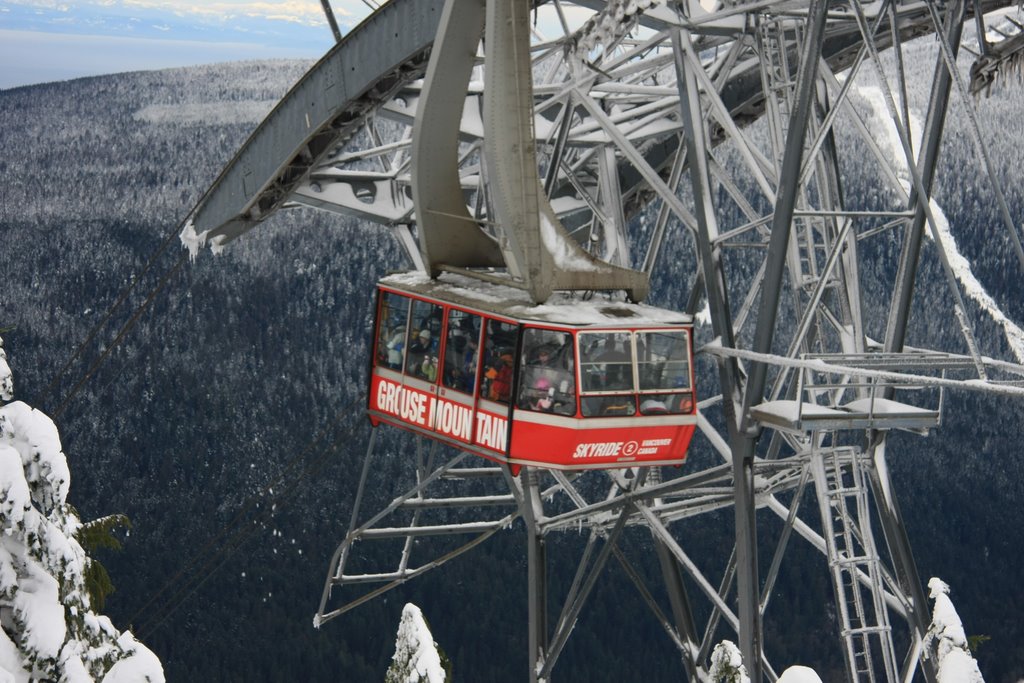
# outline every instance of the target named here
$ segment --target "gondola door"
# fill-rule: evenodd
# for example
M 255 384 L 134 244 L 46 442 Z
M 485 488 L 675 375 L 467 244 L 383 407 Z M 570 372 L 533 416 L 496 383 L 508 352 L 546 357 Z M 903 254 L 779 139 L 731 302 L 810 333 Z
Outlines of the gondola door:
M 467 444 L 472 444 L 476 419 L 476 392 L 480 377 L 479 368 L 483 318 L 479 315 L 456 308 L 448 308 L 445 315 L 444 341 L 439 369 L 439 385 L 437 389 L 437 401 L 432 412 L 432 429 L 443 437 Z

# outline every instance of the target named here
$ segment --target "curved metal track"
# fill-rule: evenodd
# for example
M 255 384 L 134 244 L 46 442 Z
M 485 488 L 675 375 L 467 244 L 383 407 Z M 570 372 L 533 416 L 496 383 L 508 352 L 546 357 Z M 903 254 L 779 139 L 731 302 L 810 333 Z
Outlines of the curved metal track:
M 505 469 L 467 466 L 465 453 L 418 450 L 415 481 L 386 508 L 360 523 L 362 492 L 372 483 L 371 443 L 349 532 L 333 558 L 317 618 L 319 624 L 476 546 L 518 518 L 526 524 L 529 575 L 531 680 L 547 680 L 601 570 L 613 559 L 621 564 L 679 652 L 691 680 L 703 678 L 720 622 L 735 632 L 753 680 L 775 679 L 779 665 L 763 647 L 760 625 L 791 538 L 800 536 L 825 556 L 849 680 L 934 679 L 934 659 L 924 659 L 928 609 L 886 466 L 887 436 L 893 428 L 923 433 L 939 427 L 943 392 L 951 387 L 1024 397 L 1024 347 L 1004 362 L 974 339 L 970 317 L 985 313 L 966 299 L 930 196 L 949 101 L 959 96 L 971 112 L 966 83 L 952 65 L 969 12 L 1009 6 L 1005 1 L 930 3 L 729 2 L 707 12 L 701 6 L 637 0 L 537 2 L 538 32 L 533 43 L 534 123 L 541 177 L 557 216 L 584 248 L 607 262 L 657 273 L 671 239 L 693 244 L 699 272 L 683 305 L 694 314 L 705 300 L 713 340 L 703 350 L 718 366 L 719 393 L 703 401 L 700 427 L 709 462 L 682 472 L 652 470 L 582 474 L 530 471 L 515 479 Z M 185 238 L 221 246 L 287 205 L 305 205 L 373 221 L 394 229 L 414 264 L 422 268 L 415 235 L 410 166 L 413 122 L 443 4 L 440 0 L 392 0 L 352 31 L 293 88 L 234 158 L 194 210 Z M 930 295 L 956 313 L 963 338 L 956 348 L 932 351 L 906 348 L 905 337 L 925 233 L 937 244 L 947 289 Z M 480 105 L 488 67 L 478 55 L 459 124 L 459 175 L 468 213 L 484 227 L 492 214 Z M 736 510 L 734 555 L 715 573 L 687 553 L 671 530 L 674 523 L 726 507 Z M 859 244 L 901 233 L 899 269 L 882 330 L 865 315 Z M 557 622 L 549 625 L 543 542 L 547 534 L 582 528 L 589 539 Z M 670 605 L 657 605 L 622 547 L 623 529 L 643 526 L 652 536 Z M 935 33 L 930 101 L 910 102 L 903 42 Z M 876 206 L 853 205 L 843 193 L 844 154 L 859 154 L 885 188 Z M 355 567 L 353 543 L 402 541 L 394 566 Z M 777 519 L 780 537 L 769 564 L 759 562 L 757 520 Z M 424 559 L 413 540 L 424 535 L 471 539 Z M 1024 274 L 1018 226 L 996 177 L 990 177 Z M 862 76 L 878 91 L 873 115 L 854 100 Z M 909 131 L 912 107 L 925 109 L 921 143 L 913 148 Z M 711 619 L 698 627 L 690 601 L 704 601 Z M 975 119 L 970 118 L 983 168 L 991 166 Z M 593 15 L 580 26 L 567 23 L 584 9 Z M 688 596 L 682 575 L 700 592 Z M 840 133 L 857 144 L 840 147 Z
M 263 121 L 199 201 L 191 216 L 195 231 L 214 244 L 223 244 L 239 236 L 285 205 L 318 167 L 331 168 L 331 152 L 345 146 L 369 121 L 381 114 L 402 119 L 415 116 L 415 100 L 399 94 L 423 77 L 444 0 L 390 0 L 349 33 L 302 78 Z M 368 175 L 365 179 L 335 180 L 349 187 L 337 191 L 343 196 L 337 204 L 308 197 L 303 203 L 361 216 L 385 224 L 408 223 L 411 215 L 410 192 L 400 186 L 391 202 L 366 202 L 368 193 L 376 198 L 383 187 L 377 178 Z M 758 119 L 764 113 L 765 101 L 759 64 L 735 55 L 729 68 L 721 71 L 717 85 L 721 101 L 739 127 Z M 844 70 L 854 61 L 864 42 L 850 12 L 844 21 L 835 17 L 823 41 L 822 57 L 834 73 Z M 717 20 L 710 14 L 692 27 L 695 49 L 720 48 L 731 43 L 735 24 L 748 21 L 739 3 Z M 903 41 L 934 31 L 924 2 L 901 4 L 898 37 Z M 640 173 L 628 164 L 621 164 L 619 181 L 628 218 L 638 204 L 630 199 L 649 188 Z M 676 150 L 678 139 L 662 134 L 657 143 L 647 139 L 645 156 L 650 166 L 663 172 Z M 758 2 L 749 4 L 769 15 L 777 10 L 796 16 L 806 12 L 807 2 Z M 536 46 L 538 51 L 551 53 L 563 49 L 564 38 Z M 985 12 L 1014 4 L 1006 0 L 986 0 L 979 4 Z M 878 50 L 892 47 L 893 34 L 885 32 L 875 37 Z M 664 30 L 670 23 L 644 16 L 642 24 Z M 711 128 L 712 143 L 722 140 L 726 133 L 720 126 Z M 604 2 L 560 3 L 601 8 Z M 481 133 L 479 127 L 464 131 L 470 136 Z M 648 99 L 664 98 L 664 93 L 649 93 Z

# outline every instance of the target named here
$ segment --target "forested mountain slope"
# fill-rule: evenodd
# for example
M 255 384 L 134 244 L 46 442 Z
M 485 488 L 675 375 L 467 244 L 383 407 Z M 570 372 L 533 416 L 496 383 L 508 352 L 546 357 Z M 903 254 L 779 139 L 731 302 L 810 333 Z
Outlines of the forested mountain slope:
M 182 263 L 176 238 L 145 273 L 144 268 L 251 130 L 307 66 L 300 63 L 247 63 L 214 67 L 118 75 L 0 92 L 0 321 L 8 356 L 19 369 L 19 395 L 52 414 L 61 430 L 76 484 L 71 500 L 86 519 L 122 511 L 135 523 L 123 552 L 103 557 L 118 589 L 106 607 L 117 625 L 133 630 L 162 659 L 169 680 L 287 680 L 300 670 L 312 680 L 381 680 L 393 650 L 392 633 L 407 600 L 419 604 L 452 661 L 457 681 L 519 681 L 525 668 L 525 569 L 521 534 L 514 527 L 460 560 L 314 631 L 311 624 L 330 554 L 344 533 L 369 430 L 361 411 L 374 280 L 389 270 L 405 266 L 389 232 L 305 210 L 279 215 L 217 257 Z M 1019 460 L 1024 406 L 993 399 L 953 395 L 941 430 L 934 439 L 899 438 L 891 465 L 923 576 L 942 576 L 969 632 L 993 637 L 977 652 L 988 681 L 1012 681 L 1024 675 L 1024 597 L 1017 568 L 1024 558 L 1024 469 Z M 560 679 L 678 681 L 683 672 L 673 647 L 642 606 L 627 578 L 618 569 L 603 577 L 558 668 Z M 997 214 L 955 117 L 939 181 L 953 231 L 995 300 L 1017 321 L 1024 319 L 1020 277 L 1006 251 L 982 248 Z M 826 603 L 831 599 L 822 558 L 797 547 L 772 603 L 788 620 L 770 622 L 769 640 L 795 662 L 817 666 L 825 681 L 840 661 Z M 1013 86 L 980 103 L 1007 188 L 1024 186 L 1019 160 L 1021 91 Z M 956 344 L 951 312 L 933 307 L 921 295 L 910 343 Z M 678 306 L 693 275 L 691 255 L 670 254 L 654 288 L 657 303 Z M 696 554 L 729 552 L 730 513 L 703 521 L 682 539 Z M 408 464 L 408 441 L 386 429 L 375 495 L 390 501 L 387 478 Z M 878 273 L 864 291 L 869 307 L 886 300 L 899 235 L 867 256 Z M 51 380 L 136 277 L 140 283 L 52 390 Z M 137 307 L 153 292 L 152 303 L 103 363 L 96 363 Z M 844 179 L 849 192 L 869 203 L 877 184 L 848 168 Z M 922 270 L 926 292 L 942 279 L 933 248 Z M 551 553 L 572 552 L 580 539 L 555 539 Z M 1000 331 L 993 325 L 977 332 L 998 348 Z M 1010 192 L 1015 216 L 1024 215 L 1019 189 Z M 626 663 L 626 652 L 646 652 L 645 664 Z M 558 591 L 572 579 L 555 573 L 551 585 Z M 640 534 L 628 542 L 642 549 Z

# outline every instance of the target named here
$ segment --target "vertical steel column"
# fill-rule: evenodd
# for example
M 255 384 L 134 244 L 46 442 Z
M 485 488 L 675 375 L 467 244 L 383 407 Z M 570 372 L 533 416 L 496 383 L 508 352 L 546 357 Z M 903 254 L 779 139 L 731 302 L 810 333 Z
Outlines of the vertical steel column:
M 342 38 L 342 35 L 331 7 L 329 0 L 320 0 L 330 27 L 336 42 L 341 42 Z
M 668 595 L 678 636 L 683 645 L 683 662 L 690 681 L 699 681 L 701 674 L 705 673 L 701 666 L 699 655 L 700 651 L 700 639 L 689 598 L 682 577 L 682 566 L 660 538 L 652 531 L 652 537 Z M 661 471 L 657 468 L 651 468 L 647 481 L 652 484 L 661 483 Z M 657 497 L 653 502 L 656 507 L 663 501 Z
M 841 340 L 843 353 L 862 353 L 865 347 L 865 338 L 861 302 L 861 292 L 857 260 L 857 237 L 852 225 L 854 218 L 826 219 L 827 229 L 823 231 L 828 237 L 829 245 L 840 252 L 836 278 L 839 284 L 839 289 L 835 296 L 843 323 L 850 326 L 853 332 L 851 340 L 844 335 Z M 818 178 L 822 207 L 826 209 L 842 209 L 844 205 L 843 190 L 834 130 L 830 125 L 819 149 L 821 168 Z M 824 80 L 819 79 L 816 107 L 817 115 L 822 120 L 827 120 L 832 108 Z
M 804 49 L 796 77 L 796 93 L 786 139 L 764 276 L 762 283 L 753 350 L 758 353 L 769 353 L 771 349 L 796 201 L 806 133 L 816 90 L 816 81 L 827 14 L 827 0 L 811 2 Z M 763 399 L 767 370 L 766 364 L 754 362 L 744 395 L 741 429 L 732 439 L 735 499 L 737 556 L 737 585 L 740 625 L 740 647 L 752 681 L 763 680 L 761 628 L 754 490 L 754 456 L 759 433 L 749 425 L 749 408 Z
M 893 493 L 886 460 L 886 436 L 882 433 L 871 446 L 872 466 L 869 473 L 884 536 L 900 586 L 911 599 L 908 622 L 916 638 L 923 640 L 929 626 L 928 603 L 916 565 L 900 510 Z M 885 352 L 897 352 L 903 349 L 912 301 L 926 217 L 924 205 L 930 198 L 920 196 L 915 186 L 911 192 L 908 206 L 915 208 L 915 216 L 907 228 L 885 338 Z M 930 193 L 936 169 L 953 80 L 939 53 L 937 60 L 922 144 L 919 168 L 926 191 Z M 946 21 L 946 36 L 955 52 L 959 48 L 966 8 L 963 0 L 957 0 L 948 7 Z M 923 672 L 927 681 L 935 681 L 934 657 L 922 660 Z M 913 664 L 905 662 L 904 669 Z
M 697 225 L 696 236 L 702 277 L 708 299 L 714 334 L 721 338 L 723 346 L 735 348 L 735 340 L 720 246 L 716 243 L 719 233 L 711 191 L 707 151 L 707 142 L 696 76 L 692 71 L 698 67 L 685 57 L 684 43 L 690 45 L 690 36 L 676 28 L 671 35 L 680 100 L 680 109 L 686 145 L 687 164 L 694 195 L 694 212 Z M 741 372 L 737 360 L 729 358 L 719 358 L 720 376 L 724 398 L 723 408 L 726 414 L 730 435 L 738 428 L 737 411 L 742 402 Z
M 891 559 L 898 583 L 906 595 L 910 598 L 907 617 L 908 626 L 913 630 L 912 637 L 923 643 L 930 625 L 930 617 L 927 598 L 914 559 L 909 539 L 897 500 L 894 494 L 886 459 L 886 440 L 883 436 L 871 446 L 870 452 L 872 465 L 868 470 L 872 492 L 874 496 L 883 534 Z M 922 657 L 921 664 L 926 681 L 933 683 L 936 679 L 935 657 Z M 906 662 L 904 668 L 912 667 L 912 662 Z
M 690 681 L 698 681 L 701 670 L 698 658 L 700 647 L 697 629 L 688 595 L 682 580 L 680 564 L 656 535 L 652 535 L 659 562 L 672 610 L 677 632 L 685 647 L 683 662 Z
M 535 469 L 524 467 L 522 471 L 523 489 L 522 517 L 526 525 L 527 545 L 528 617 L 528 660 L 530 668 L 528 680 L 532 683 L 539 683 L 538 675 L 547 657 L 548 648 L 547 599 L 547 585 L 545 547 L 545 541 L 539 530 L 539 521 L 543 516 L 543 506 L 538 485 L 539 474 Z
M 697 82 L 694 70 L 699 67 L 683 56 L 691 51 L 683 48 L 691 45 L 689 34 L 677 29 L 671 34 L 686 147 L 697 222 L 697 240 L 703 278 L 710 308 L 713 330 L 725 347 L 735 348 L 735 341 L 720 248 L 715 242 L 718 235 L 718 226 L 711 194 L 704 125 Z M 759 604 L 754 515 L 752 458 L 747 467 L 735 454 L 740 425 L 738 410 L 742 403 L 742 373 L 735 358 L 718 358 L 719 372 L 723 398 L 723 408 L 731 440 L 734 446 L 733 469 L 734 475 L 738 566 L 737 583 L 740 619 L 739 636 L 741 651 L 753 681 L 761 682 L 761 625 Z
M 794 107 L 786 135 L 786 144 L 770 235 L 765 276 L 762 283 L 757 322 L 752 350 L 757 353 L 770 353 L 773 338 L 792 223 L 798 192 L 798 181 L 803 161 L 805 137 L 816 91 L 816 82 L 828 4 L 827 0 L 817 0 L 810 5 L 809 29 L 806 35 L 805 50 L 798 69 Z M 761 402 L 768 365 L 754 362 L 745 398 L 744 417 L 754 401 Z
M 896 283 L 891 302 L 884 347 L 886 352 L 898 352 L 903 349 L 914 289 L 926 217 L 924 205 L 931 197 L 920 197 L 915 185 L 911 191 L 908 207 L 915 209 L 915 216 L 906 229 Z M 930 193 L 936 169 L 953 80 L 940 53 L 937 58 L 932 89 L 924 132 L 919 168 L 925 190 Z M 947 14 L 946 34 L 955 54 L 959 48 L 965 11 L 964 0 L 958 0 L 950 5 Z

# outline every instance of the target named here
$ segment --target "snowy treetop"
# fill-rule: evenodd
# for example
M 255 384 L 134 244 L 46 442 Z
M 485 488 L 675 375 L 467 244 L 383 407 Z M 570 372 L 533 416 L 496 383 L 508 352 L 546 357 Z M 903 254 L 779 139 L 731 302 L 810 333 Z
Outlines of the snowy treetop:
M 48 416 L 20 401 L 13 401 L 13 379 L 3 351 L 0 347 L 0 400 L 7 402 L 0 406 L 0 610 L 0 681 L 59 680 L 74 683 L 102 680 L 109 683 L 144 682 L 155 683 L 164 681 L 162 666 L 154 654 L 136 641 L 130 632 L 119 633 L 107 617 L 92 613 L 84 579 L 90 560 L 74 536 L 82 525 L 66 501 L 70 486 L 70 472 L 56 426 Z
M 386 676 L 386 683 L 445 683 L 446 675 L 439 652 L 421 611 L 416 605 L 409 603 L 404 606 L 396 640 L 396 649 L 393 658 L 393 663 Z
M 932 621 L 927 637 L 928 641 L 934 643 L 937 662 L 937 683 L 985 683 L 977 663 L 971 654 L 961 620 L 949 596 L 950 588 L 943 580 L 932 577 L 928 584 L 930 596 L 934 601 Z

